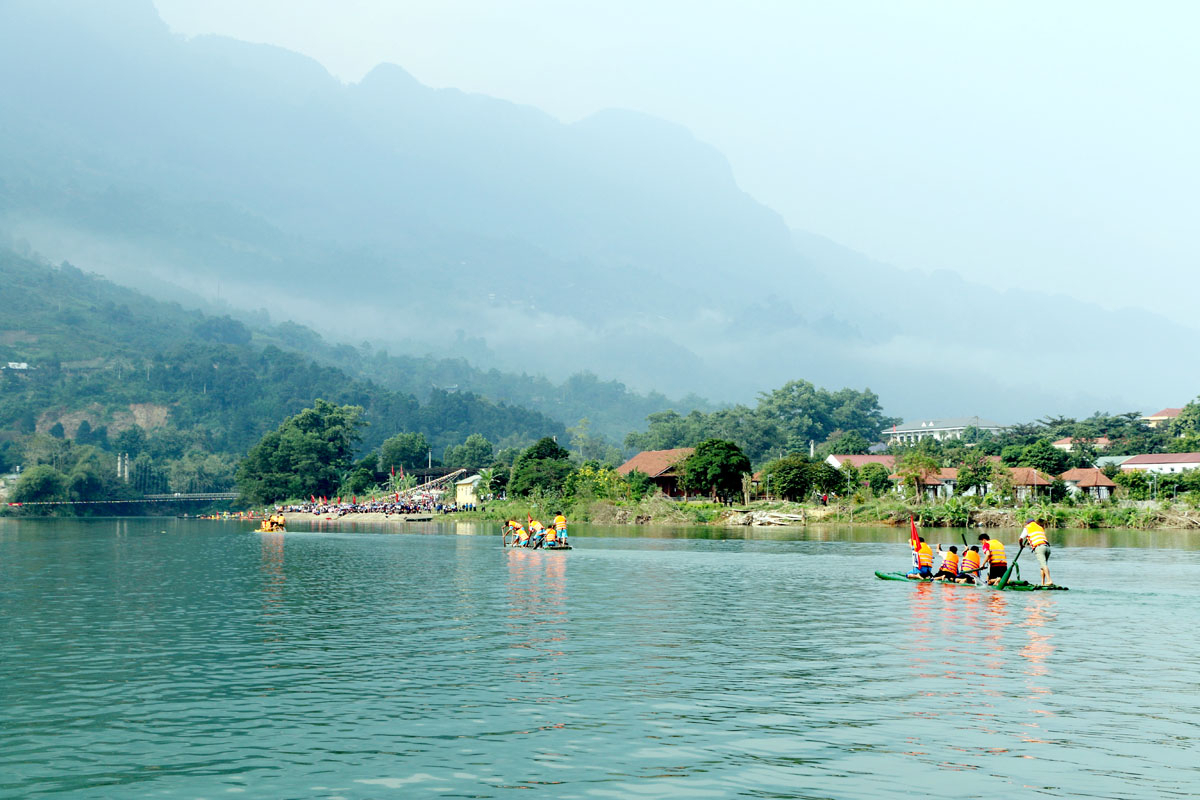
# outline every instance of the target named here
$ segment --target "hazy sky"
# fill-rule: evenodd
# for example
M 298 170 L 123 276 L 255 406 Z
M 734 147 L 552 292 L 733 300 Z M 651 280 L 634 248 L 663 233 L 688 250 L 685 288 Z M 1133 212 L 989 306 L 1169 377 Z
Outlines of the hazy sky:
M 1197 99 L 1200 53 L 1194 42 L 1200 4 L 1112 2 L 995 2 L 678 0 L 578 2 L 557 0 L 155 0 L 167 24 L 182 34 L 215 33 L 283 46 L 312 56 L 345 82 L 356 82 L 378 62 L 396 62 L 429 86 L 455 87 L 536 106 L 568 122 L 608 107 L 632 108 L 681 123 L 727 155 L 743 188 L 798 226 L 899 266 L 926 270 L 947 269 L 998 287 L 1035 287 L 1115 307 L 1139 305 L 1196 326 L 1193 301 L 1200 293 L 1200 156 L 1200 104 Z M 1014 320 L 1028 321 L 1027 312 L 1014 308 Z

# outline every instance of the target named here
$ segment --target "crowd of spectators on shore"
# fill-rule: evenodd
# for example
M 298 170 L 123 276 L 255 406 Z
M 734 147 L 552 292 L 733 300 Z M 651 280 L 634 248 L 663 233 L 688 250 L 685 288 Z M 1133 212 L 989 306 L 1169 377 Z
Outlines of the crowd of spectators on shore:
M 472 504 L 462 507 L 442 502 L 439 496 L 431 494 L 404 497 L 398 501 L 387 498 L 368 500 L 355 500 L 338 502 L 333 500 L 318 500 L 314 502 L 287 505 L 277 508 L 285 513 L 310 514 L 314 516 L 326 516 L 341 517 L 352 514 L 375 514 L 408 516 L 419 515 L 448 514 L 462 511 L 475 510 L 476 506 Z

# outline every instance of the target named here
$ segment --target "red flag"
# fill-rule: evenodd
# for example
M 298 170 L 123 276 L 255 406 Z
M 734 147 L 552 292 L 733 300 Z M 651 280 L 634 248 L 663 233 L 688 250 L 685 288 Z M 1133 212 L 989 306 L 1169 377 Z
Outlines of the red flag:
M 357 500 L 356 495 L 352 495 L 352 503 L 353 505 L 357 505 Z
M 912 549 L 915 551 L 919 549 L 920 544 L 918 530 L 917 526 L 915 522 L 915 518 L 910 517 L 910 538 Z
M 403 465 L 401 465 L 400 475 L 402 479 L 405 477 Z
M 338 496 L 337 499 L 337 505 L 341 505 L 342 501 L 342 500 L 341 496 Z
M 391 476 L 394 477 L 395 477 L 395 468 L 394 463 L 391 467 Z
M 310 502 L 315 503 L 316 501 L 316 497 L 310 494 Z
M 400 493 L 397 491 L 395 494 L 395 501 L 398 503 L 400 499 Z

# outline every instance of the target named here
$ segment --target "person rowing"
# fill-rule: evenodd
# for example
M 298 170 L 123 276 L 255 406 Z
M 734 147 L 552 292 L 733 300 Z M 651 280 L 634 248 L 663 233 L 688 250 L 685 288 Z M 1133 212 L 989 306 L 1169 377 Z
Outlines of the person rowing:
M 1050 556 L 1050 549 L 1047 536 L 1043 524 L 1046 521 L 1042 518 L 1032 519 L 1028 520 L 1019 538 L 1019 542 L 1027 543 L 1038 560 L 1040 566 L 1041 582 L 1043 586 L 1052 584 L 1048 567 L 1048 560 Z
M 514 520 L 509 520 L 506 526 L 507 532 L 514 534 L 515 538 L 512 546 L 519 547 L 524 547 L 528 545 L 529 535 L 521 524 Z
M 983 565 L 988 568 L 987 582 L 994 585 L 1003 575 L 1008 565 L 1004 545 L 999 541 L 990 538 L 988 534 L 980 534 L 978 539 L 983 549 Z
M 973 545 L 962 554 L 960 566 L 958 582 L 965 583 L 974 584 L 982 568 L 981 563 L 981 554 L 978 545 Z
M 531 519 L 529 523 L 529 534 L 531 538 L 531 546 L 535 549 L 542 547 L 546 536 L 546 529 L 540 521 Z
M 933 576 L 935 580 L 940 580 L 957 581 L 959 576 L 959 556 L 956 546 L 950 546 L 947 552 L 942 551 L 941 545 L 938 545 L 938 551 L 943 552 L 941 565 L 938 572 Z

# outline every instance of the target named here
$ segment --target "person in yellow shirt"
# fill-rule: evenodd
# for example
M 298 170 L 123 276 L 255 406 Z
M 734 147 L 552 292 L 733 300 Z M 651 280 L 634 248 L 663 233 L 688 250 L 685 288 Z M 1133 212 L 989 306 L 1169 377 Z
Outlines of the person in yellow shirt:
M 988 576 L 987 580 L 989 584 L 994 584 L 1002 577 L 1008 566 L 1004 545 L 1000 541 L 990 538 L 988 534 L 980 534 L 978 539 L 983 549 L 983 564 L 988 570 Z
M 1052 583 L 1048 567 L 1048 562 L 1050 555 L 1050 549 L 1047 536 L 1043 525 L 1045 520 L 1041 518 L 1027 520 L 1026 525 L 1019 538 L 1020 542 L 1027 543 L 1038 560 L 1040 567 L 1042 585 L 1048 585 Z

